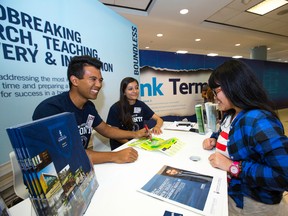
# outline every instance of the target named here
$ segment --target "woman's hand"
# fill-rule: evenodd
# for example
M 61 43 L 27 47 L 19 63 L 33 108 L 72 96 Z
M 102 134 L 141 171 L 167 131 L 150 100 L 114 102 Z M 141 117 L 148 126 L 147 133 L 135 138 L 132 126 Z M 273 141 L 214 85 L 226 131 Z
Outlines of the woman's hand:
M 216 153 L 211 154 L 208 159 L 209 159 L 210 163 L 212 166 L 213 167 L 218 168 L 225 171 L 229 171 L 229 168 L 232 163 L 232 160 L 231 160 L 222 154 L 218 152 L 214 152 Z
M 202 145 L 205 150 L 209 150 L 213 149 L 216 145 L 216 139 L 214 138 L 206 138 L 202 143 Z
M 152 128 L 152 133 L 158 135 L 162 133 L 161 127 L 156 126 Z

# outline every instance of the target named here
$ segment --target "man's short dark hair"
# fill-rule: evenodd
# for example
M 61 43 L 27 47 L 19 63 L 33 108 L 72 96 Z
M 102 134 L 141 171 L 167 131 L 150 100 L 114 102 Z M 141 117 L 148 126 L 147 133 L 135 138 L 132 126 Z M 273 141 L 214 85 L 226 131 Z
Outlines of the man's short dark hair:
M 74 56 L 73 59 L 72 57 L 68 66 L 67 73 L 67 77 L 69 81 L 69 86 L 71 87 L 72 84 L 70 80 L 70 77 L 73 75 L 80 79 L 82 79 L 84 75 L 84 66 L 89 66 L 87 65 L 93 66 L 98 69 L 100 70 L 103 64 L 98 58 L 92 57 L 88 55 L 85 55 L 81 56 Z

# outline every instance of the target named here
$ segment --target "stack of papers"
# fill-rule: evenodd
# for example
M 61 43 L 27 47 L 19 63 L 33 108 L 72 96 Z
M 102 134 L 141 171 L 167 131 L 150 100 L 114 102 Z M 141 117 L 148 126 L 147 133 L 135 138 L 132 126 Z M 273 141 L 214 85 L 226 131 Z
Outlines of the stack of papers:
M 193 122 L 174 121 L 174 122 L 169 125 L 168 125 L 163 129 L 170 130 L 185 131 L 198 132 L 198 128 L 197 123 Z
M 98 186 L 98 182 L 92 165 L 83 147 L 76 120 L 74 114 L 67 112 L 45 118 L 7 128 L 7 132 L 14 150 L 22 172 L 25 185 L 26 185 L 30 194 L 30 199 L 37 215 L 83 215 L 88 207 L 93 196 Z

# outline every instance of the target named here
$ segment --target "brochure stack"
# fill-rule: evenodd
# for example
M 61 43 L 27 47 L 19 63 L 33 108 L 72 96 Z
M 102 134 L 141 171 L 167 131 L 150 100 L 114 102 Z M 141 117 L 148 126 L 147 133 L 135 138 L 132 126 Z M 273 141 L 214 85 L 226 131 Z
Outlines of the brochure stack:
M 79 215 L 84 214 L 91 200 L 93 195 L 98 187 L 98 183 L 96 177 L 93 167 L 83 147 L 74 114 L 70 113 L 63 113 L 56 115 L 8 128 L 7 132 L 18 161 L 22 171 L 24 183 L 28 189 L 31 201 L 35 210 L 38 215 Z

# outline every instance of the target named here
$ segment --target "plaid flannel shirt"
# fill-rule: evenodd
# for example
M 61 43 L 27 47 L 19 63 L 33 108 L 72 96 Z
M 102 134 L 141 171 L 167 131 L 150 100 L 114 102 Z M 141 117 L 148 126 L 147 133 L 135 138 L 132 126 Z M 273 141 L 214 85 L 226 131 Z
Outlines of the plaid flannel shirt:
M 231 126 L 227 145 L 230 159 L 234 161 L 242 161 L 242 171 L 238 178 L 232 178 L 228 188 L 228 193 L 236 203 L 237 207 L 243 208 L 243 196 L 249 197 L 257 201 L 268 204 L 276 204 L 281 201 L 283 192 L 288 190 L 288 138 L 284 135 L 283 124 L 269 112 L 257 109 L 247 111 L 243 110 L 236 117 Z M 218 138 L 219 132 L 211 135 L 214 138 Z

